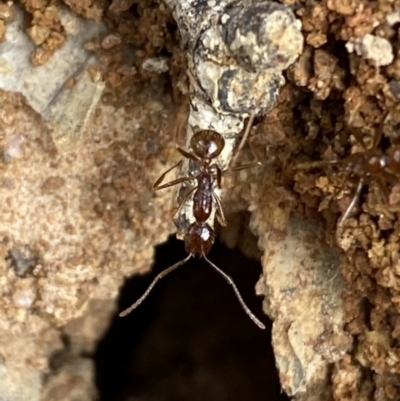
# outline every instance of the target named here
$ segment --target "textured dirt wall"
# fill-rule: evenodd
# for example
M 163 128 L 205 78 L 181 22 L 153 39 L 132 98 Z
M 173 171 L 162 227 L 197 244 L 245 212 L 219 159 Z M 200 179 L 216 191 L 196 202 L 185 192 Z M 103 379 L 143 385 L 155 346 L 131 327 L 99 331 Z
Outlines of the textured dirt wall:
M 140 1 L 82 2 L 23 1 L 22 5 L 0 4 L 0 39 L 6 47 L 13 42 L 6 39 L 19 13 L 23 13 L 24 29 L 29 38 L 31 69 L 47 67 L 68 44 L 72 24 L 65 24 L 65 15 L 103 23 L 103 29 L 81 44 L 88 57 L 97 56 L 93 65 L 82 63 L 63 80 L 58 92 L 68 94 L 63 98 L 52 97 L 44 108 L 29 101 L 29 87 L 22 96 L 9 89 L 0 92 L 0 132 L 1 166 L 0 213 L 1 253 L 0 346 L 1 386 L 9 400 L 95 399 L 91 359 L 79 356 L 91 354 L 115 307 L 114 302 L 125 276 L 150 269 L 154 247 L 175 230 L 169 215 L 174 204 L 169 191 L 153 194 L 152 184 L 164 170 L 180 159 L 174 150 L 174 132 L 188 88 L 185 72 L 185 53 L 179 46 L 179 32 L 165 3 Z M 221 196 L 228 217 L 246 209 L 252 213 L 250 225 L 263 251 L 264 275 L 256 290 L 267 296 L 263 308 L 274 319 L 273 340 L 283 387 L 297 398 L 347 400 L 399 400 L 400 365 L 398 177 L 390 172 L 367 179 L 354 212 L 340 228 L 336 223 L 351 201 L 358 181 L 346 173 L 344 163 L 352 153 L 364 152 L 360 139 L 370 148 L 379 126 L 384 128 L 378 151 L 386 154 L 399 140 L 400 107 L 399 6 L 397 1 L 331 0 L 312 2 L 286 0 L 302 23 L 306 46 L 298 61 L 286 73 L 287 81 L 273 110 L 257 121 L 251 140 L 264 166 L 226 175 L 224 185 L 232 189 Z M 73 89 L 79 94 L 80 72 L 97 87 L 101 82 L 101 98 L 79 107 L 85 111 L 78 125 L 59 118 L 55 110 L 69 111 Z M 317 324 L 310 328 L 298 322 L 299 312 L 312 304 Z M 287 249 L 301 249 L 290 262 L 281 261 Z M 298 167 L 320 160 L 340 162 L 305 168 Z M 8 65 L 3 63 L 1 73 L 10 81 Z M 47 88 L 46 74 L 36 87 Z M 225 234 L 231 244 L 240 241 L 231 234 Z M 252 156 L 246 149 L 241 156 L 243 162 Z M 281 279 L 284 265 L 287 281 Z M 21 393 L 21 376 L 26 384 Z M 235 234 L 234 218 L 229 219 Z

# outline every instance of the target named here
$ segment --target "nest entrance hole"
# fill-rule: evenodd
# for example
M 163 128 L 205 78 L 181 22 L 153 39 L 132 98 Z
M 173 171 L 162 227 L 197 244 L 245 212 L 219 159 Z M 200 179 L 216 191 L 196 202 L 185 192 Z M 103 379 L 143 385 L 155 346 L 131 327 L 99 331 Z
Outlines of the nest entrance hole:
M 101 401 L 178 400 L 203 401 L 209 399 L 214 401 L 259 400 L 283 401 L 288 399 L 281 391 L 271 344 L 271 323 L 261 310 L 262 298 L 255 296 L 254 287 L 261 272 L 261 264 L 245 257 L 237 250 L 230 250 L 217 242 L 209 255 L 210 259 L 233 278 L 249 308 L 266 323 L 267 330 L 258 329 L 241 308 L 231 288 L 222 277 L 202 260 L 193 259 L 159 282 L 142 305 L 125 318 L 115 317 L 109 330 L 100 342 L 95 356 L 97 381 Z M 155 262 L 151 272 L 143 276 L 135 276 L 126 283 L 121 292 L 118 310 L 122 310 L 141 296 L 149 284 L 159 272 L 185 256 L 182 242 L 171 237 L 169 241 L 157 248 Z

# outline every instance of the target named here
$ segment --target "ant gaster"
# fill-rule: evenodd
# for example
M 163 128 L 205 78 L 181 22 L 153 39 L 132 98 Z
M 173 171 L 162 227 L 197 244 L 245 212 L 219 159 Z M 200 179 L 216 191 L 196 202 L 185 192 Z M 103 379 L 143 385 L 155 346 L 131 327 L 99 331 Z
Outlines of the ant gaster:
M 218 195 L 214 191 L 215 185 L 221 188 L 222 174 L 223 172 L 214 160 L 220 155 L 225 145 L 225 139 L 218 133 L 211 130 L 202 130 L 193 135 L 190 142 L 191 152 L 180 147 L 176 148 L 184 157 L 196 163 L 197 167 L 189 176 L 179 178 L 163 185 L 160 185 L 168 173 L 181 164 L 182 160 L 162 174 L 153 186 L 156 191 L 186 182 L 192 182 L 196 183 L 186 194 L 180 202 L 177 213 L 193 193 L 193 215 L 195 220 L 187 229 L 184 236 L 184 243 L 188 256 L 163 271 L 156 277 L 142 296 L 127 309 L 119 315 L 124 317 L 142 303 L 158 281 L 174 270 L 185 263 L 193 256 L 200 256 L 225 279 L 232 287 L 243 309 L 253 322 L 263 330 L 266 326 L 253 314 L 245 303 L 231 277 L 211 262 L 207 256 L 215 240 L 215 231 L 207 222 L 211 215 L 213 206 L 216 205 L 216 216 L 222 226 L 227 224 Z M 245 131 L 244 137 L 248 136 L 249 125 L 252 121 L 251 117 Z M 239 169 L 246 168 L 254 164 L 254 163 L 236 168 Z

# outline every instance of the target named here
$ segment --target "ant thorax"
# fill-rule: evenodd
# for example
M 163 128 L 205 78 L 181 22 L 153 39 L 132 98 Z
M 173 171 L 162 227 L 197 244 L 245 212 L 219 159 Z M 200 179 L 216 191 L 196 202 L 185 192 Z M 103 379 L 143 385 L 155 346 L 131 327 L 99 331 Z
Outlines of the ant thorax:
M 177 238 L 183 239 L 190 225 L 196 221 L 194 214 L 194 195 L 187 196 L 193 188 L 203 184 L 199 181 L 202 177 L 202 172 L 204 172 L 204 164 L 200 161 L 187 159 L 183 159 L 182 168 L 179 176 L 188 176 L 193 178 L 192 182 L 182 183 L 177 189 L 177 193 L 175 197 L 177 203 L 180 204 L 187 198 L 186 200 L 178 212 L 174 217 L 174 222 L 177 228 Z M 219 197 L 221 196 L 221 188 L 219 188 L 216 177 L 217 176 L 216 167 L 221 171 L 223 171 L 224 162 L 218 157 L 211 161 L 212 164 L 209 169 L 209 172 L 212 177 L 212 180 L 207 181 L 202 185 L 210 185 L 209 190 Z M 214 228 L 214 224 L 216 209 L 214 206 L 214 200 L 212 200 L 212 205 L 209 217 L 207 218 L 206 223 L 212 228 Z M 188 152 L 193 152 L 192 147 L 187 148 Z

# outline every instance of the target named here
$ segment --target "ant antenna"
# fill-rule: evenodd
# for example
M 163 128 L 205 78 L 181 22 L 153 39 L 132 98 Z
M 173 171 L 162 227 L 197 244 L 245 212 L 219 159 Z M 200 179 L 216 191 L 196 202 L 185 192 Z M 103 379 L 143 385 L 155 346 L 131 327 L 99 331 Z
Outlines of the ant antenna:
M 238 147 L 237 148 L 236 153 L 232 158 L 230 164 L 233 168 L 237 160 L 238 156 L 244 145 L 250 133 L 256 114 L 256 112 L 254 108 L 251 113 L 241 140 Z M 261 92 L 261 95 L 258 100 L 259 104 L 261 100 L 265 94 Z M 257 164 L 261 165 L 261 163 L 257 161 Z
M 264 324 L 253 314 L 242 298 L 234 282 L 231 277 L 224 272 L 208 259 L 206 255 L 203 253 L 202 257 L 204 258 L 209 265 L 213 268 L 232 286 L 235 293 L 242 307 L 246 313 L 250 318 L 260 329 L 264 329 L 266 328 Z
M 250 133 L 253 123 L 255 117 L 255 113 L 254 109 L 251 113 L 241 140 L 237 148 L 236 153 L 231 160 L 230 165 L 233 167 L 235 164 L 240 153 Z
M 363 188 L 364 180 L 363 178 L 360 178 L 357 188 L 354 194 L 351 202 L 344 213 L 343 214 L 340 218 L 338 222 L 338 227 L 342 227 L 344 223 L 354 208 L 358 200 L 359 200 L 362 188 Z
M 124 317 L 130 313 L 140 305 L 147 297 L 156 284 L 156 283 L 174 270 L 176 269 L 188 261 L 192 256 L 190 253 L 187 257 L 167 268 L 157 275 L 153 281 L 142 296 L 133 304 L 128 308 L 123 311 L 119 314 L 120 317 Z

